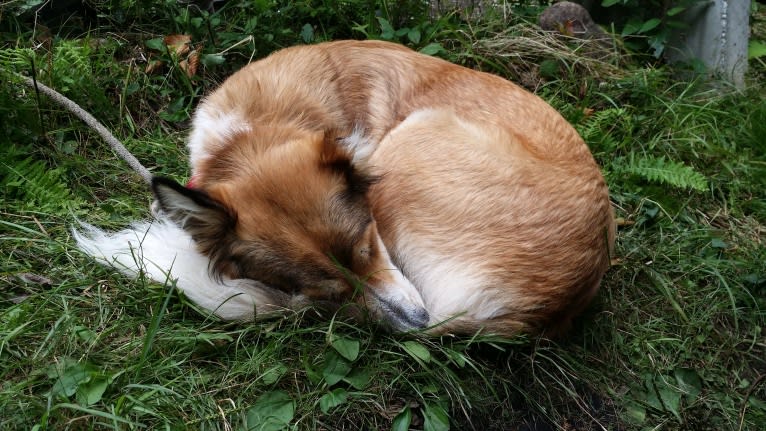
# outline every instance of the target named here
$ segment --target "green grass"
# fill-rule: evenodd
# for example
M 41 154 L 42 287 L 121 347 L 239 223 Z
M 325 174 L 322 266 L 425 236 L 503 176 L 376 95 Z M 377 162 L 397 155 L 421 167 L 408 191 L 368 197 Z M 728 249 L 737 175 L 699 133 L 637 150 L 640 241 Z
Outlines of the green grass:
M 0 429 L 405 429 L 459 429 L 760 430 L 766 428 L 766 101 L 763 64 L 754 62 L 744 92 L 696 79 L 681 81 L 666 67 L 648 67 L 626 55 L 615 65 L 571 64 L 571 53 L 558 55 L 551 49 L 523 51 L 523 62 L 497 49 L 522 26 L 499 34 L 496 25 L 470 26 L 455 15 L 432 22 L 416 1 L 397 8 L 387 3 L 347 2 L 339 12 L 328 3 L 297 2 L 278 12 L 269 1 L 250 4 L 230 2 L 215 14 L 180 8 L 176 2 L 136 2 L 108 9 L 83 32 L 77 17 L 51 25 L 52 36 L 33 52 L 29 16 L 15 9 L 0 16 L 0 67 L 29 74 L 33 59 L 39 77 L 94 112 L 152 171 L 183 179 L 187 174 L 183 141 L 189 114 L 202 95 L 252 56 L 259 57 L 281 46 L 342 37 L 389 37 L 453 60 L 520 80 L 536 69 L 530 64 L 547 62 L 545 76 L 528 81 L 582 133 L 603 168 L 620 221 L 616 255 L 596 301 L 563 340 L 427 337 L 390 335 L 371 326 L 318 319 L 311 310 L 256 324 L 224 323 L 200 311 L 168 285 L 126 279 L 77 252 L 69 232 L 76 219 L 115 229 L 147 216 L 151 198 L 137 177 L 97 137 L 56 105 L 13 83 L 4 71 L 0 88 L 0 215 Z M 192 34 L 208 61 L 192 79 L 183 74 L 173 53 L 152 51 L 146 42 L 175 32 Z M 146 73 L 138 49 L 166 63 L 157 73 Z M 370 11 L 369 4 L 378 8 L 394 34 Z

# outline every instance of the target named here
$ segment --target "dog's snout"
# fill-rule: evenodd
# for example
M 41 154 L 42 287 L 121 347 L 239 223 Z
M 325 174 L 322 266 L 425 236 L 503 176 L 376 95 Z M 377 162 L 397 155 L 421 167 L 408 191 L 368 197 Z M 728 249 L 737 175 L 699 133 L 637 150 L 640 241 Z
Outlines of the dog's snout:
M 410 315 L 410 319 L 412 323 L 413 328 L 417 328 L 420 329 L 425 328 L 429 324 L 430 316 L 427 310 L 422 308 L 416 310 Z
M 402 305 L 390 302 L 382 299 L 380 304 L 384 313 L 382 317 L 396 330 L 401 331 L 406 331 L 427 328 L 430 319 L 430 315 L 426 309 L 418 306 L 410 305 Z

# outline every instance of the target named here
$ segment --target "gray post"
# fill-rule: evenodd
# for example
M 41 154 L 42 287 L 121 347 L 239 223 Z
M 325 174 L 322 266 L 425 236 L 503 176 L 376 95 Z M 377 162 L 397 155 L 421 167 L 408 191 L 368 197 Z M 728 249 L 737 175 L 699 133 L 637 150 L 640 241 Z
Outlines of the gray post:
M 747 69 L 747 59 L 749 31 L 749 11 L 751 0 L 713 0 L 694 6 L 684 13 L 682 19 L 691 26 L 688 30 L 682 31 L 671 41 L 666 50 L 668 61 L 688 61 L 696 58 L 702 61 L 710 72 L 731 82 L 739 88 L 744 87 L 744 76 Z

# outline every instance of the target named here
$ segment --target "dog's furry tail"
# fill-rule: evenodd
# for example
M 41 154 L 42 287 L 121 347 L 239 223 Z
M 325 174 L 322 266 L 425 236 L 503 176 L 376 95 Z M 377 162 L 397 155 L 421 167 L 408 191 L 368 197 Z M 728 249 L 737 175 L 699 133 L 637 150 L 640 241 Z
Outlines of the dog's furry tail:
M 80 222 L 80 228 L 71 230 L 79 248 L 101 264 L 113 267 L 126 276 L 134 278 L 143 275 L 155 282 L 164 283 L 174 280 L 177 288 L 196 304 L 227 320 L 249 320 L 270 316 L 286 310 L 290 305 L 290 296 L 256 281 L 241 279 L 217 280 L 209 274 L 209 260 L 197 251 L 191 237 L 171 221 L 161 218 L 157 220 L 136 223 L 126 229 L 116 232 L 106 232 L 91 225 Z

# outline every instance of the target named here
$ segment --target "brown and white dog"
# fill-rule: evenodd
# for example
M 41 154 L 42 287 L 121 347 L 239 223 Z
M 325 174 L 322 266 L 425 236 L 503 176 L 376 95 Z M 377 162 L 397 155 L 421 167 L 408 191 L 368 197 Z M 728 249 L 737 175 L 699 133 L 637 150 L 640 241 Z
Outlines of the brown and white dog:
M 248 319 L 315 301 L 338 304 L 355 301 L 366 306 L 371 316 L 400 331 L 428 327 L 431 333 L 473 333 L 479 330 L 504 335 L 526 332 L 557 333 L 593 299 L 607 266 L 614 239 L 614 224 L 607 186 L 590 152 L 575 130 L 544 100 L 499 77 L 474 71 L 387 42 L 342 41 L 285 49 L 239 70 L 203 101 L 195 114 L 189 143 L 193 183 L 186 187 L 159 177 L 152 186 L 160 208 L 159 219 L 112 234 L 90 227 L 76 237 L 81 249 L 130 275 L 143 271 L 160 283 L 171 276 L 190 299 L 225 319 Z

